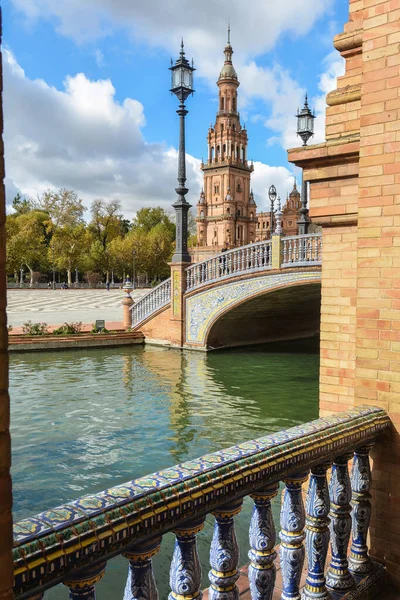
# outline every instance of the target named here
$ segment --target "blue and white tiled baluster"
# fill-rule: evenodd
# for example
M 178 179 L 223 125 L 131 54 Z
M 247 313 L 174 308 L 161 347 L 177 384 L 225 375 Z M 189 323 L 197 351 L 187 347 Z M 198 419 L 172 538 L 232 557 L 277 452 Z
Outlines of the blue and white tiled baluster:
M 202 594 L 200 590 L 201 586 L 201 569 L 200 562 L 197 550 L 196 535 L 204 526 L 204 516 L 186 523 L 174 531 L 176 537 L 173 557 L 170 572 L 170 583 L 171 591 L 167 600 L 192 600 L 196 599 L 201 600 Z
M 63 582 L 69 589 L 69 596 L 70 600 L 96 600 L 95 584 L 104 576 L 106 563 L 104 562 L 95 566 L 79 572 L 72 576 L 69 576 L 67 580 Z
M 371 474 L 369 460 L 369 452 L 372 446 L 364 446 L 356 450 L 354 454 L 353 465 L 351 476 L 352 492 L 352 542 L 350 550 L 349 565 L 349 571 L 357 574 L 369 572 L 372 568 L 372 563 L 368 555 L 367 537 L 371 513 L 370 494 Z
M 210 552 L 210 559 L 211 569 L 209 572 L 209 577 L 211 584 L 209 591 L 209 600 L 238 600 L 239 596 L 239 592 L 236 582 L 239 576 L 238 572 L 239 550 L 234 528 L 234 516 L 240 512 L 242 505 L 242 500 L 240 499 L 225 505 L 215 510 L 213 513 L 215 517 L 215 522 L 213 535 Z
M 351 508 L 350 504 L 351 500 L 351 484 L 348 469 L 348 460 L 352 457 L 352 453 L 344 456 L 338 457 L 334 460 L 330 482 L 330 492 L 331 510 L 330 514 L 331 550 L 332 557 L 327 576 L 326 584 L 328 589 L 339 592 L 345 592 L 351 589 L 355 586 L 355 582 L 348 569 L 347 553 L 351 531 Z
M 276 572 L 275 560 L 277 555 L 275 551 L 276 536 L 271 507 L 271 500 L 277 495 L 279 487 L 279 483 L 274 483 L 252 494 L 254 505 L 252 517 L 250 525 L 249 538 L 251 549 L 248 554 L 251 561 L 248 570 L 248 575 L 252 600 L 271 600 L 273 593 L 275 584 Z
M 329 465 L 319 465 L 311 469 L 308 492 L 307 496 L 306 541 L 308 564 L 308 572 L 304 589 L 302 593 L 302 600 L 312 599 L 325 600 L 330 598 L 326 585 L 324 572 L 329 543 L 329 520 L 328 516 L 330 508 L 329 493 L 326 476 L 326 472 Z
M 280 518 L 281 524 L 281 530 L 279 535 L 281 540 L 280 551 L 280 561 L 283 584 L 282 600 L 300 600 L 299 586 L 305 557 L 305 551 L 303 542 L 305 537 L 304 529 L 305 525 L 305 513 L 302 495 L 302 485 L 307 479 L 307 473 L 301 473 L 292 476 L 284 481 L 286 487 L 285 489 Z
M 161 537 L 157 537 L 133 547 L 128 551 L 123 554 L 129 561 L 129 572 L 124 594 L 124 600 L 158 600 L 158 595 L 152 567 L 152 557 L 158 553 L 161 543 Z

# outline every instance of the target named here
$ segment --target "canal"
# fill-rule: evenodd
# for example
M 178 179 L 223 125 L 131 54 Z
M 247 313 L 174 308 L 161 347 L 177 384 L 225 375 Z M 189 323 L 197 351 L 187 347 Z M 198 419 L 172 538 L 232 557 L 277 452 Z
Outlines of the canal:
M 318 346 L 315 341 L 294 342 L 212 353 L 184 352 L 154 347 L 10 355 L 11 426 L 13 458 L 14 521 L 19 520 L 83 495 L 101 490 L 222 448 L 311 420 L 318 417 Z M 122 598 L 127 572 L 127 560 L 119 557 L 108 562 L 105 578 L 98 585 L 98 599 Z M 168 575 L 173 545 L 173 534 L 164 536 L 160 554 L 154 560 L 156 577 L 161 599 L 168 596 Z M 237 534 L 241 548 L 241 564 L 247 563 L 248 529 L 251 512 L 251 499 L 246 499 L 243 510 L 237 519 Z M 198 538 L 203 571 L 204 586 L 207 586 L 208 550 L 212 535 L 213 519 L 208 517 L 205 528 Z M 46 593 L 46 598 L 68 598 L 67 588 L 60 586 Z

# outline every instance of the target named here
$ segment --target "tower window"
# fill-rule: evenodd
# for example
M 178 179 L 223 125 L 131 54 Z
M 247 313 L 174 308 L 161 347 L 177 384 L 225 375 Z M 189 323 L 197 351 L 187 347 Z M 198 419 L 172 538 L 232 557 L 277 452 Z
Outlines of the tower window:
M 214 185 L 214 192 L 217 196 L 219 193 L 219 185 Z
M 232 100 L 232 110 L 235 111 L 236 111 L 236 100 L 235 96 Z
M 257 226 L 257 228 L 260 229 L 260 224 L 258 221 Z
M 264 229 L 266 225 L 265 222 L 263 222 L 262 227 Z
M 234 123 L 232 126 L 233 131 L 236 131 L 236 128 Z
M 241 215 L 241 211 L 239 209 L 237 212 L 238 217 L 239 216 Z
M 220 126 L 221 131 L 225 130 L 224 129 L 224 125 L 222 122 Z
M 230 209 L 228 206 L 227 210 L 227 214 L 230 214 Z
M 251 211 L 250 216 L 251 220 L 253 218 L 253 214 Z
M 223 111 L 225 107 L 225 101 L 224 97 L 221 97 L 220 102 L 220 110 Z

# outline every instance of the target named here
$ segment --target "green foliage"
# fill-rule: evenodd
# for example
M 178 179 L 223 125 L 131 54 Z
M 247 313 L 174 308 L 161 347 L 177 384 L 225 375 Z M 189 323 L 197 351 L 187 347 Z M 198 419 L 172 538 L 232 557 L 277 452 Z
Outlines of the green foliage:
M 30 320 L 27 321 L 27 322 L 23 324 L 23 334 L 28 335 L 34 336 L 35 335 L 39 336 L 41 335 L 45 335 L 49 333 L 47 323 L 43 322 L 34 323 Z
M 81 333 L 82 329 L 82 322 L 69 323 L 65 322 L 64 325 L 61 326 L 53 331 L 54 336 L 55 335 L 70 335 L 77 334 Z
M 29 212 L 33 209 L 33 205 L 32 201 L 22 197 L 20 193 L 16 193 L 18 194 L 14 197 L 12 204 L 12 206 L 16 214 L 19 215 L 25 214 Z
M 97 329 L 95 322 L 93 325 L 92 323 L 92 328 L 90 332 L 90 333 L 94 334 L 103 333 L 109 333 L 109 330 L 106 328 Z

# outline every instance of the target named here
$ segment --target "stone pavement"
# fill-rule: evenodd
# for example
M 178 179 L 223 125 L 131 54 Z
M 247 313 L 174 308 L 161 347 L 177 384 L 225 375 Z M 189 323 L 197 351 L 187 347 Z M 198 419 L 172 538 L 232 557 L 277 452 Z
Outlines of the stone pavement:
M 96 319 L 106 320 L 106 328 L 113 328 L 117 325 L 121 326 L 122 318 L 122 300 L 125 293 L 120 289 L 113 289 L 108 292 L 104 289 L 70 289 L 66 290 L 30 289 L 8 289 L 7 294 L 7 310 L 8 324 L 13 326 L 13 333 L 17 333 L 19 328 L 28 320 L 35 322 L 45 322 L 50 325 L 60 325 L 66 322 L 81 322 L 85 324 L 92 324 Z M 138 301 L 149 289 L 137 289 L 132 294 L 133 299 Z

